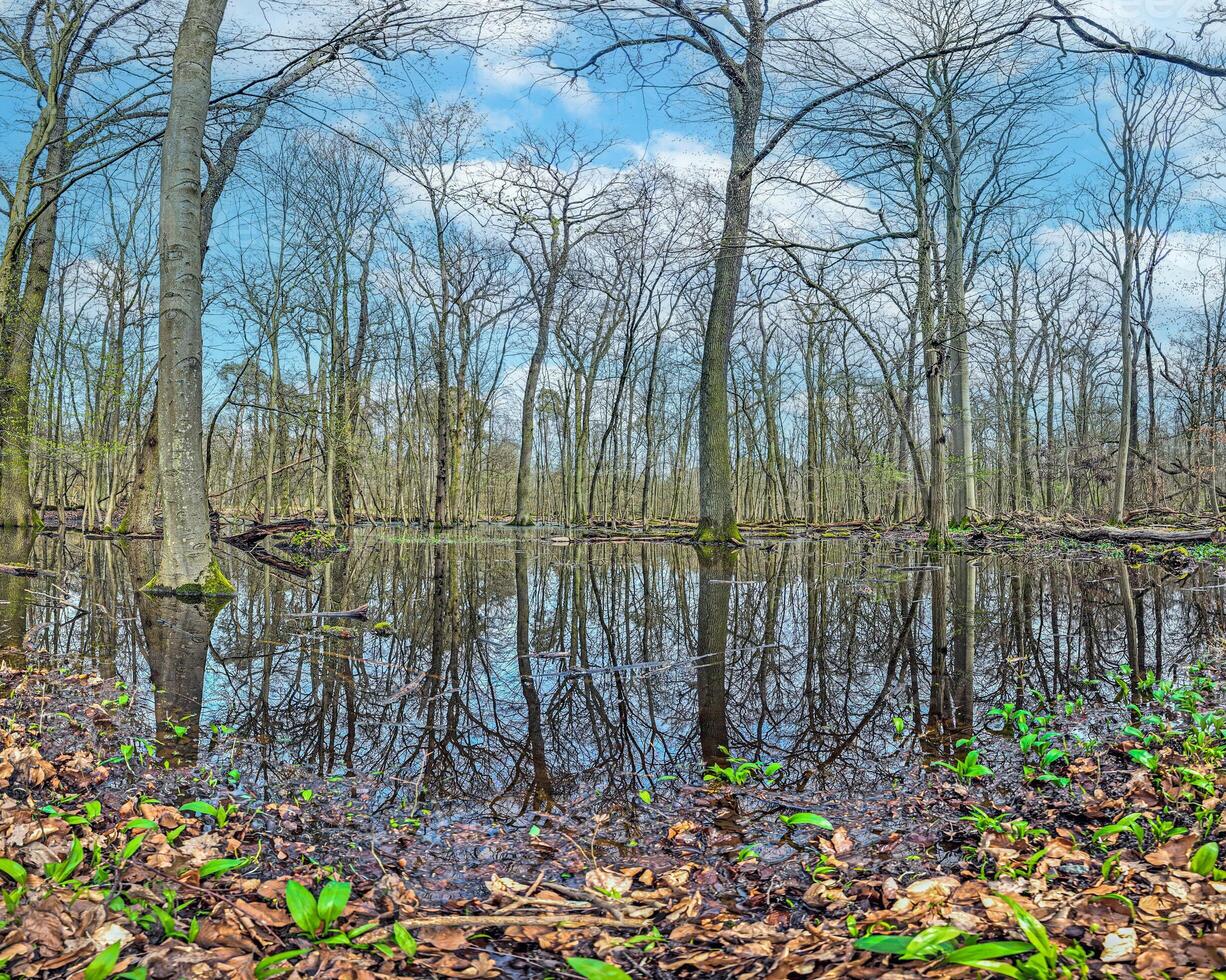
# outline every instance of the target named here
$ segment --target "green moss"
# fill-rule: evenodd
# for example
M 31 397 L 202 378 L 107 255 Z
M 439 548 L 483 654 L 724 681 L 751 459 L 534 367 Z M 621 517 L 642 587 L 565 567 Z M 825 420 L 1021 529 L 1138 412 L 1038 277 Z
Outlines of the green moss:
M 129 533 L 130 529 L 130 522 L 127 514 L 125 514 L 116 528 L 115 533 L 119 535 L 125 535 Z
M 744 544 L 744 539 L 736 523 L 733 521 L 723 528 L 718 528 L 711 526 L 700 526 L 694 539 L 697 544 Z
M 161 584 L 157 573 L 140 591 L 158 595 L 170 595 L 189 600 L 213 597 L 220 598 L 229 597 L 237 594 L 234 586 L 222 571 L 216 559 L 212 559 L 198 581 L 184 584 L 174 588 L 170 588 Z
M 312 547 L 334 549 L 337 545 L 335 532 L 329 529 L 316 527 L 296 532 L 291 536 L 290 542 L 293 546 L 301 548 Z
M 941 529 L 935 527 L 930 530 L 927 541 L 927 548 L 938 551 L 947 549 L 950 543 L 946 533 L 943 533 Z
M 393 631 L 393 625 L 387 621 L 379 621 L 372 626 L 372 630 L 375 634 L 383 636 L 390 635 Z
M 206 596 L 233 596 L 236 592 L 235 587 L 223 573 L 218 562 L 213 558 L 200 584 L 202 594 Z

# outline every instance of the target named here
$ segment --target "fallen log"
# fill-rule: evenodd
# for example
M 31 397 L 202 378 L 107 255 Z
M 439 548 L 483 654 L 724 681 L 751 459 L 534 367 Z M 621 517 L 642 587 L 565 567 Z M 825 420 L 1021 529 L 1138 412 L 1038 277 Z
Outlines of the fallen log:
M 1065 525 L 1046 524 L 1032 530 L 1043 535 L 1064 537 L 1085 542 L 1107 541 L 1119 544 L 1169 544 L 1226 543 L 1226 532 L 1218 526 L 1195 528 L 1147 527 L 1114 527 L 1110 526 L 1080 527 Z
M 310 530 L 315 526 L 313 521 L 308 518 L 303 517 L 268 523 L 257 524 L 245 531 L 227 536 L 223 539 L 229 544 L 248 550 L 267 537 L 276 534 L 290 534 Z
M 247 551 L 250 556 L 260 563 L 300 578 L 310 578 L 310 569 L 277 556 L 262 546 L 256 545 Z
M 369 606 L 365 604 L 354 609 L 338 611 L 315 611 L 303 613 L 286 613 L 285 617 L 300 618 L 356 619 L 366 620 Z
M 23 577 L 38 577 L 44 573 L 41 570 L 28 566 L 0 564 L 0 574 L 4 574 Z

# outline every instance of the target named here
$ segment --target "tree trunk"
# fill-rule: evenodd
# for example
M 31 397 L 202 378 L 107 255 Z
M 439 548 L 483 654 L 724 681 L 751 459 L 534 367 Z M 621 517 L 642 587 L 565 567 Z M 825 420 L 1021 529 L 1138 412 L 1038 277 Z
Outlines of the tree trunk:
M 35 223 L 29 248 L 29 265 L 24 288 L 5 342 L 4 374 L 0 384 L 0 526 L 33 526 L 41 523 L 31 500 L 29 468 L 30 394 L 34 347 L 48 289 L 55 245 L 58 210 L 57 202 L 63 183 L 63 174 L 69 159 L 64 121 L 61 117 L 54 128 L 42 173 L 45 184 L 39 202 L 44 206 Z
M 930 475 L 927 489 L 926 516 L 929 531 L 928 542 L 930 547 L 943 548 L 948 540 L 949 514 L 947 500 L 947 471 L 943 379 L 945 356 L 945 338 L 933 306 L 932 240 L 927 207 L 923 152 L 925 134 L 922 127 L 917 135 L 913 177 L 917 222 L 917 315 L 923 339 L 929 438 Z
M 726 184 L 723 228 L 715 264 L 713 290 L 704 334 L 699 396 L 699 470 L 700 516 L 696 537 L 700 542 L 741 542 L 733 494 L 729 428 L 728 391 L 728 360 L 749 223 L 757 125 L 759 121 L 763 86 L 760 58 L 751 53 L 746 63 L 743 88 L 733 84 L 727 89 L 733 123 L 733 140 L 730 171 Z
M 1134 367 L 1131 308 L 1135 262 L 1134 232 L 1129 225 L 1124 228 L 1125 239 L 1123 262 L 1121 271 L 1120 320 L 1122 390 L 1116 467 L 1110 520 L 1116 523 L 1123 523 L 1127 500 L 1127 487 L 1132 433 L 1130 408 L 1133 395 Z
M 201 155 L 218 33 L 227 0 L 188 0 L 174 55 L 170 102 L 163 145 L 159 221 L 160 278 L 158 419 L 159 467 L 163 491 L 164 536 L 158 572 L 145 588 L 184 594 L 233 594 L 233 587 L 221 572 L 211 550 L 209 513 L 202 450 L 202 272 Z
M 961 181 L 962 146 L 951 98 L 945 108 L 947 132 L 944 145 L 946 165 L 946 254 L 945 258 L 947 317 L 949 327 L 946 339 L 951 350 L 952 408 L 951 414 L 952 446 L 957 476 L 954 487 L 952 519 L 960 523 L 966 521 L 977 508 L 972 409 L 970 383 L 969 327 L 967 315 Z
M 154 404 L 146 430 L 137 454 L 133 481 L 124 517 L 120 525 L 120 533 L 135 534 L 148 534 L 154 532 L 154 521 L 158 498 L 158 475 L 157 470 L 158 448 L 158 429 L 157 395 L 155 390 Z
M 521 420 L 521 435 L 516 484 L 514 526 L 526 526 L 532 522 L 528 512 L 528 498 L 531 476 L 531 461 L 533 446 L 536 396 L 541 371 L 547 350 L 553 309 L 554 287 L 551 282 L 541 307 L 536 344 L 532 354 L 525 383 Z

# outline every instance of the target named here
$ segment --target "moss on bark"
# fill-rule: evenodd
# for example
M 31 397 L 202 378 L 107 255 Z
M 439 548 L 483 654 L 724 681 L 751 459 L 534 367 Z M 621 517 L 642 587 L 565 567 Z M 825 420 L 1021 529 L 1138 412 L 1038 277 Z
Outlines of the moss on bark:
M 700 525 L 695 535 L 695 542 L 699 544 L 735 544 L 740 545 L 744 544 L 744 539 L 736 522 L 732 521 L 722 527 L 714 527 L 710 525 Z
M 172 595 L 186 599 L 213 597 L 228 597 L 236 594 L 235 587 L 225 575 L 216 559 L 213 559 L 197 581 L 171 588 L 161 585 L 157 574 L 141 589 L 145 592 L 161 595 Z

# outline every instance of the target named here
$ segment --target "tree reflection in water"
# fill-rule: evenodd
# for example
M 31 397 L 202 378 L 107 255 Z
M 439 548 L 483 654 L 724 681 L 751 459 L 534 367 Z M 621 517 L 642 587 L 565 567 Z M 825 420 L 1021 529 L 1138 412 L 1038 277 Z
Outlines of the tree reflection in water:
M 377 775 L 387 804 L 414 800 L 437 808 L 451 801 L 514 812 L 580 799 L 628 799 L 655 777 L 675 774 L 695 780 L 724 745 L 741 757 L 782 762 L 784 785 L 849 793 L 887 787 L 909 751 L 894 738 L 891 717 L 902 716 L 927 751 L 946 753 L 997 703 L 1084 693 L 1086 681 L 1121 667 L 1176 673 L 1185 669 L 1226 622 L 1225 592 L 1210 570 L 1181 580 L 1158 568 L 1129 568 L 1112 560 L 1037 560 L 1033 557 L 940 555 L 885 542 L 797 541 L 733 552 L 667 544 L 582 542 L 555 546 L 547 535 L 491 528 L 439 538 L 375 529 L 354 531 L 349 552 L 315 569 L 307 585 L 233 555 L 226 567 L 240 594 L 221 610 L 140 596 L 141 569 L 154 558 L 150 543 L 0 535 L 0 559 L 51 569 L 58 580 L 0 578 L 0 644 L 16 643 L 34 626 L 46 658 L 123 680 L 150 730 L 187 729 L 169 754 L 178 765 L 221 752 L 216 731 L 233 730 L 246 780 L 272 785 L 297 765 L 317 773 Z M 358 628 L 351 639 L 319 630 L 317 620 L 291 615 L 363 604 L 395 627 L 388 638 Z
M 174 767 L 191 765 L 198 761 L 208 650 L 214 622 L 227 600 L 190 602 L 140 591 L 153 575 L 157 567 L 148 549 L 139 549 L 129 556 L 132 589 L 144 641 L 143 654 L 148 666 L 148 679 L 154 707 L 153 717 L 160 757 Z

